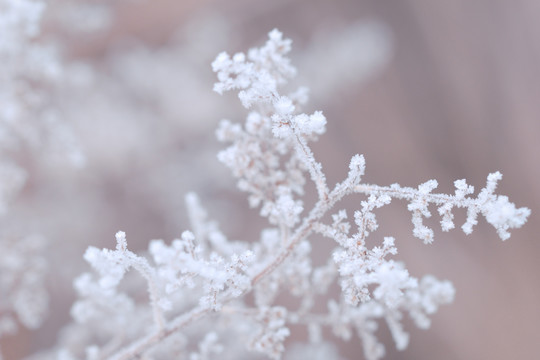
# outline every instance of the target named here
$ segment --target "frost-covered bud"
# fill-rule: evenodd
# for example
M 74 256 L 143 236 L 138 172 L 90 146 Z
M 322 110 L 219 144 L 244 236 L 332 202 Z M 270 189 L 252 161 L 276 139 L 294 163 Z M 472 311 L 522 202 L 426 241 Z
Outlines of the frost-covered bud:
M 292 102 L 291 99 L 285 96 L 281 96 L 274 104 L 274 107 L 277 113 L 278 114 L 283 116 L 285 115 L 289 115 L 293 113 L 295 109 L 295 107 Z
M 428 194 L 438 186 L 438 182 L 437 181 L 432 179 L 418 186 L 419 193 L 424 194 Z
M 275 28 L 271 31 L 270 31 L 268 35 L 270 40 L 273 42 L 271 43 L 286 45 L 284 44 L 288 45 L 287 47 L 282 50 L 282 52 L 286 53 L 286 52 L 290 51 L 290 41 L 288 42 L 283 43 L 283 36 L 282 32 Z
M 372 292 L 375 298 L 384 302 L 386 306 L 393 308 L 398 305 L 403 295 L 402 289 L 414 288 L 418 286 L 416 279 L 410 277 L 408 272 L 404 267 L 402 263 L 391 261 L 384 262 L 374 270 L 374 276 L 379 286 Z
M 294 226 L 299 220 L 299 215 L 303 210 L 302 201 L 293 199 L 290 189 L 282 186 L 277 189 L 278 198 L 275 203 L 268 203 L 264 209 L 261 209 L 261 215 L 265 216 L 266 212 L 268 214 L 270 222 L 274 224 L 282 224 L 290 228 Z
M 495 190 L 497 186 L 498 180 L 499 182 L 502 178 L 502 174 L 498 171 L 494 173 L 490 173 L 487 178 L 487 184 L 485 190 L 489 193 L 493 193 Z
M 525 208 L 517 209 L 514 204 L 509 201 L 507 196 L 498 196 L 496 200 L 487 204 L 484 209 L 484 213 L 488 222 L 496 228 L 499 235 L 502 240 L 506 240 L 510 237 L 510 233 L 506 230 L 510 228 L 519 228 L 526 222 L 527 218 L 530 214 L 530 210 Z
M 472 194 L 474 191 L 474 187 L 467 184 L 465 179 L 460 179 L 462 180 L 457 180 L 453 183 L 456 188 L 455 193 L 456 198 L 458 199 L 462 199 L 467 195 Z
M 245 128 L 247 132 L 254 135 L 258 134 L 262 136 L 269 128 L 268 119 L 263 117 L 260 113 L 256 112 L 250 112 L 247 117 L 246 120 Z
M 349 176 L 354 177 L 361 176 L 364 174 L 365 170 L 365 160 L 363 156 L 364 155 L 359 155 L 357 154 L 352 157 L 350 162 L 349 165 Z
M 344 182 L 343 185 L 347 188 L 351 189 L 360 184 L 362 176 L 364 175 L 365 169 L 365 160 L 363 155 L 355 154 L 351 159 L 349 163 L 349 170 L 347 178 Z
M 454 228 L 455 226 L 453 220 L 454 216 L 452 212 L 453 204 L 451 203 L 446 203 L 442 205 L 437 209 L 439 213 L 442 217 L 440 224 L 441 222 L 441 227 L 443 231 L 448 231 Z
M 234 53 L 233 59 L 232 59 L 234 63 L 241 63 L 245 62 L 245 54 L 241 53 L 236 53 L 235 55 Z
M 212 66 L 212 70 L 217 73 L 218 72 L 223 71 L 230 67 L 232 63 L 232 62 L 229 55 L 225 52 L 221 52 L 212 63 L 211 66 Z
M 323 134 L 326 130 L 325 125 L 326 127 L 326 122 L 327 122 L 325 117 L 322 113 L 321 111 L 316 111 L 315 113 L 310 116 L 310 131 L 313 133 L 320 134 L 318 135 Z
M 467 214 L 467 218 L 466 222 L 462 225 L 462 229 L 465 234 L 471 234 L 473 230 L 473 227 L 478 223 L 477 219 L 478 215 L 478 209 L 472 207 L 468 209 Z
M 272 116 L 272 130 L 273 134 L 276 138 L 285 139 L 292 135 L 293 134 L 290 123 L 289 121 L 276 114 Z
M 326 119 L 322 113 L 323 112 L 318 111 L 311 115 L 302 114 L 295 116 L 293 120 L 294 126 L 297 133 L 307 135 L 321 134 L 325 133 Z
M 435 313 L 440 305 L 450 303 L 453 301 L 455 294 L 455 289 L 450 281 L 439 281 L 433 276 L 427 275 L 422 278 L 420 284 L 420 288 L 423 294 L 423 298 L 421 303 L 427 314 L 431 314 Z
M 218 127 L 216 130 L 216 136 L 219 141 L 224 142 L 231 142 L 237 139 L 242 133 L 242 129 L 240 125 L 235 123 L 233 124 L 230 120 L 222 119 L 219 123 Z
M 249 345 L 250 349 L 260 352 L 273 359 L 280 359 L 285 349 L 284 344 L 285 339 L 290 335 L 290 330 L 285 326 L 286 322 L 287 310 L 283 307 L 276 307 L 270 308 L 264 308 L 260 309 L 257 319 L 261 325 L 260 329 L 253 337 Z
M 127 250 L 127 246 L 126 233 L 122 231 L 118 231 L 115 236 L 117 243 L 116 249 L 119 251 L 123 251 Z
M 127 266 L 124 257 L 117 252 L 106 249 L 100 250 L 94 247 L 89 247 L 84 254 L 84 259 L 101 275 L 100 284 L 103 288 L 111 288 L 116 286 L 124 276 Z

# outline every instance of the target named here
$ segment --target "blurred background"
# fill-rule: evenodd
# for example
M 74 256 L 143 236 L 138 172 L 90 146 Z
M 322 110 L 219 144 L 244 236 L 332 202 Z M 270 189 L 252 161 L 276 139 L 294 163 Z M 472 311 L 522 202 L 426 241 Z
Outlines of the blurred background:
M 412 226 L 406 204 L 397 202 L 379 212 L 380 229 L 373 236 L 395 236 L 399 259 L 404 261 L 413 277 L 428 274 L 452 281 L 457 291 L 454 303 L 439 310 L 429 331 L 417 330 L 411 322 L 404 323 L 412 338 L 408 349 L 397 353 L 385 325 L 381 324 L 380 337 L 386 345 L 388 359 L 534 359 L 540 351 L 540 262 L 539 258 L 540 168 L 540 3 L 533 0 L 491 0 L 438 2 L 374 0 L 273 0 L 198 0 L 127 0 L 114 2 L 54 0 L 44 12 L 42 41 L 53 42 L 63 61 L 61 77 L 51 96 L 59 119 L 69 128 L 68 144 L 75 144 L 85 166 L 70 166 L 57 148 L 64 142 L 52 137 L 45 144 L 46 151 L 25 148 L 14 156 L 29 175 L 5 222 L 23 233 L 38 233 L 47 239 L 49 270 L 50 313 L 41 329 L 1 340 L 6 359 L 17 359 L 54 344 L 56 330 L 69 320 L 69 307 L 75 296 L 71 286 L 73 277 L 88 268 L 80 259 L 87 246 L 113 247 L 115 231 L 126 231 L 131 248 L 144 251 L 149 239 L 162 238 L 170 242 L 189 226 L 184 205 L 184 194 L 196 190 L 211 215 L 234 240 L 254 237 L 265 224 L 249 206 L 225 168 L 214 156 L 222 146 L 215 141 L 214 130 L 221 117 L 242 122 L 245 113 L 234 95 L 219 96 L 211 91 L 215 79 L 209 64 L 220 51 L 234 52 L 261 45 L 274 27 L 293 40 L 292 61 L 299 71 L 295 84 L 311 88 L 311 98 L 306 112 L 322 110 L 328 120 L 327 132 L 314 147 L 315 155 L 322 163 L 330 185 L 344 179 L 351 155 L 363 153 L 367 161 L 366 182 L 387 185 L 395 182 L 413 187 L 432 178 L 439 180 L 439 192 L 453 192 L 453 181 L 464 178 L 479 191 L 489 173 L 499 170 L 504 176 L 498 191 L 520 206 L 528 206 L 533 212 L 527 224 L 504 243 L 482 218 L 472 235 L 466 236 L 458 229 L 442 234 L 434 214 L 435 242 L 427 247 L 412 236 Z M 360 342 L 338 343 L 341 357 L 358 359 Z M 358 208 L 359 198 L 343 202 L 348 209 Z M 457 226 L 465 221 L 465 214 L 455 211 Z

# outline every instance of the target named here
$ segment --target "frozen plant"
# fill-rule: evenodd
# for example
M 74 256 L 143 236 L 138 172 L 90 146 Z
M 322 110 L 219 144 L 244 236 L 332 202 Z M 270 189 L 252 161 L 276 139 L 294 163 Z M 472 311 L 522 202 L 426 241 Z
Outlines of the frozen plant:
M 427 244 L 432 242 L 434 233 L 422 220 L 431 216 L 430 206 L 438 208 L 443 232 L 454 228 L 453 208 L 465 208 L 468 216 L 462 230 L 469 235 L 481 213 L 504 241 L 510 236 L 509 230 L 523 225 L 531 211 L 517 207 L 504 196 L 494 194 L 501 176 L 498 172 L 488 175 L 486 187 L 473 197 L 474 189 L 463 180 L 455 181 L 455 194 L 433 194 L 438 182 L 431 180 L 414 188 L 397 185 L 381 186 L 362 183 L 366 160 L 360 155 L 352 156 L 345 179 L 332 187 L 328 185 L 321 165 L 315 158 L 309 144 L 325 132 L 326 119 L 322 112 L 302 113 L 301 108 L 308 98 L 305 88 L 284 95 L 280 89 L 297 72 L 287 57 L 292 42 L 273 29 L 265 46 L 231 56 L 222 52 L 211 65 L 219 80 L 213 88 L 219 93 L 236 89 L 243 105 L 250 111 L 243 126 L 224 119 L 217 130 L 218 140 L 231 144 L 217 156 L 238 179 L 238 188 L 248 193 L 250 206 L 259 209 L 260 215 L 268 219 L 269 227 L 261 231 L 259 241 L 230 241 L 220 230 L 216 222 L 210 221 L 196 194 L 188 194 L 186 200 L 192 228 L 169 244 L 161 240 L 151 240 L 147 255 L 138 255 L 129 250 L 125 232 L 116 233 L 116 249 L 89 248 L 83 256 L 96 272 L 82 275 L 74 282 L 79 298 L 72 308 L 73 322 L 64 332 L 57 349 L 44 357 L 67 359 L 178 359 L 245 358 L 243 347 L 277 360 L 287 351 L 285 342 L 291 335 L 291 325 L 307 327 L 310 344 L 292 344 L 295 357 L 320 356 L 339 356 L 333 343 L 322 335 L 326 327 L 338 337 L 349 341 L 354 335 L 361 339 L 366 359 L 381 359 L 386 351 L 375 335 L 380 321 L 385 321 L 400 351 L 407 347 L 409 338 L 401 322 L 407 313 L 419 328 L 429 328 L 431 315 L 442 305 L 451 302 L 454 296 L 453 284 L 428 275 L 418 279 L 411 276 L 403 263 L 392 258 L 397 252 L 394 238 L 372 236 L 377 227 L 376 210 L 396 199 L 406 200 L 412 216 L 413 234 Z M 335 242 L 336 248 L 323 266 L 313 266 L 311 258 L 311 240 L 321 235 Z M 333 209 L 342 198 L 355 193 L 365 195 L 351 218 L 345 210 Z M 317 200 L 310 210 L 304 208 L 304 186 L 308 180 L 315 184 Z M 141 275 L 147 285 L 145 295 L 136 279 L 126 275 L 131 268 Z M 334 281 L 342 288 L 338 297 L 328 292 Z M 327 301 L 327 311 L 316 311 L 315 303 Z M 297 298 L 294 308 L 284 300 L 287 296 Z M 368 246 L 366 240 L 371 235 L 379 246 Z
M 61 79 L 60 60 L 53 46 L 39 40 L 41 20 L 45 6 L 43 2 L 32 0 L 0 0 L 0 56 L 2 63 L 0 70 L 0 225 L 2 229 L 0 235 L 0 338 L 17 333 L 21 327 L 36 329 L 42 324 L 48 310 L 48 296 L 45 284 L 46 275 L 48 268 L 47 260 L 43 254 L 46 247 L 45 239 L 38 235 L 21 235 L 14 225 L 17 221 L 11 210 L 12 204 L 19 196 L 28 176 L 25 166 L 13 160 L 15 154 L 23 150 L 42 150 L 43 143 L 47 141 L 64 145 L 64 140 L 70 141 L 70 130 L 58 119 L 58 115 L 50 106 L 51 93 Z

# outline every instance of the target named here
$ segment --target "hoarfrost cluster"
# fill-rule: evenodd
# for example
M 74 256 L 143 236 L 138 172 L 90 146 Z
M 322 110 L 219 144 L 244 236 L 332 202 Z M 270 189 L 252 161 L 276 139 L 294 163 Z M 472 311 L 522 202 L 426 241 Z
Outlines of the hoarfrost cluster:
M 41 19 L 45 8 L 44 2 L 29 0 L 0 0 L 0 56 L 2 63 L 0 71 L 0 220 L 2 227 L 0 238 L 0 337 L 16 333 L 21 326 L 31 329 L 36 329 L 42 324 L 48 309 L 48 296 L 45 283 L 48 266 L 46 259 L 42 255 L 46 246 L 46 241 L 41 235 L 20 233 L 9 226 L 14 222 L 10 212 L 12 204 L 18 197 L 28 177 L 23 165 L 17 161 L 16 153 L 26 151 L 31 152 L 44 151 L 49 155 L 53 155 L 55 147 L 62 148 L 61 153 L 70 160 L 82 162 L 82 156 L 72 141 L 72 135 L 69 127 L 60 120 L 58 112 L 51 106 L 52 94 L 60 82 L 60 60 L 55 47 L 39 40 Z
M 247 193 L 249 204 L 268 220 L 268 227 L 261 230 L 259 239 L 231 240 L 211 221 L 195 192 L 185 197 L 191 228 L 172 241 L 151 240 L 147 252 L 139 254 L 129 250 L 128 237 L 120 230 L 116 235 L 116 245 L 113 249 L 89 247 L 83 257 L 93 270 L 76 277 L 74 285 L 78 298 L 71 308 L 72 322 L 62 332 L 55 348 L 32 357 L 36 359 L 181 359 L 242 358 L 250 351 L 271 358 L 339 358 L 338 350 L 326 334 L 331 331 L 335 337 L 345 340 L 360 338 L 366 360 L 384 358 L 385 348 L 375 335 L 380 324 L 385 322 L 399 351 L 407 348 L 409 337 L 401 321 L 408 315 L 420 329 L 430 327 L 430 315 L 455 298 L 452 283 L 428 275 L 418 278 L 411 275 L 403 262 L 396 259 L 398 238 L 378 235 L 377 209 L 402 199 L 411 215 L 413 235 L 427 244 L 434 240 L 434 230 L 424 224 L 424 219 L 431 217 L 430 207 L 436 207 L 443 232 L 454 229 L 454 208 L 464 208 L 468 216 L 461 229 L 467 234 L 471 233 L 481 214 L 493 226 L 502 240 L 510 238 L 510 230 L 522 226 L 531 212 L 525 208 L 518 208 L 504 196 L 494 193 L 502 174 L 498 172 L 488 175 L 486 186 L 474 197 L 474 188 L 463 180 L 456 181 L 454 194 L 433 193 L 438 183 L 433 179 L 414 188 L 397 185 L 382 186 L 363 183 L 366 161 L 362 155 L 353 156 L 343 180 L 332 187 L 328 184 L 322 166 L 315 157 L 310 145 L 326 132 L 327 119 L 320 110 L 307 115 L 303 110 L 308 98 L 308 90 L 302 87 L 289 92 L 282 90 L 296 72 L 288 57 L 292 43 L 277 30 L 272 30 L 266 44 L 247 53 L 219 54 L 211 65 L 219 81 L 213 86 L 216 92 L 238 91 L 238 97 L 248 112 L 244 124 L 222 119 L 216 132 L 219 141 L 228 144 L 217 156 L 237 179 L 238 189 Z M 46 311 L 48 299 L 41 279 L 47 266 L 38 255 L 44 240 L 38 237 L 25 237 L 15 240 L 1 240 L 2 260 L 0 264 L 0 335 L 16 331 L 17 321 L 29 328 L 38 327 Z M 21 46 L 36 33 L 42 4 L 29 0 L 0 0 L 0 27 L 15 26 L 23 30 L 2 29 L 1 34 L 22 34 L 23 38 L 2 37 L 0 51 L 7 60 L 15 52 L 32 50 L 54 55 L 37 46 Z M 50 60 L 39 75 L 28 71 L 34 65 L 9 62 L 0 71 L 3 81 L 18 81 L 0 88 L 1 105 L 1 135 L 16 131 L 17 118 L 33 99 L 17 98 L 29 75 L 49 82 L 56 73 L 56 60 Z M 324 265 L 314 265 L 311 255 L 314 237 L 322 237 L 336 245 Z M 339 201 L 352 194 L 364 196 L 352 216 L 338 206 Z M 289 344 L 293 327 L 304 326 L 309 334 L 308 344 Z M 14 171 L 2 177 L 2 185 L 17 188 L 23 176 Z M 306 182 L 314 183 L 317 199 L 313 205 L 307 206 Z M 0 205 L 4 206 L 6 196 L 16 191 L 1 188 Z M 284 297 L 297 299 L 295 308 L 282 301 Z M 335 295 L 329 290 L 336 282 L 342 291 Z M 325 310 L 321 312 L 315 304 L 325 302 Z

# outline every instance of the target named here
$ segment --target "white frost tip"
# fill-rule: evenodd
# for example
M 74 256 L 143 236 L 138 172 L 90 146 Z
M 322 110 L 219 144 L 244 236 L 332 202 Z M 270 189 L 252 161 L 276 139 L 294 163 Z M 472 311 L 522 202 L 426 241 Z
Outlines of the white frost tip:
M 195 238 L 194 234 L 190 231 L 186 230 L 181 234 L 182 240 L 190 242 L 192 242 L 196 239 Z
M 288 115 L 292 114 L 295 109 L 295 107 L 292 102 L 288 97 L 284 96 L 282 96 L 274 103 L 274 107 L 277 113 L 281 115 Z
M 435 180 L 430 180 L 422 184 L 418 187 L 419 192 L 422 194 L 428 194 L 436 188 L 437 188 L 438 184 L 439 183 Z
M 310 117 L 311 127 L 311 131 L 318 134 L 322 134 L 326 131 L 325 127 L 327 122 L 325 117 L 321 111 L 317 111 L 312 115 Z
M 363 155 L 359 155 L 357 154 L 352 157 L 349 166 L 349 170 L 357 172 L 361 174 L 359 175 L 363 175 L 365 170 L 365 160 Z
M 269 39 L 276 41 L 280 41 L 282 38 L 283 34 L 276 28 L 271 31 L 270 30 L 269 35 L 268 33 Z
M 122 231 L 118 231 L 115 236 L 116 238 L 117 244 L 116 249 L 120 251 L 124 251 L 127 250 L 127 246 L 126 233 Z

